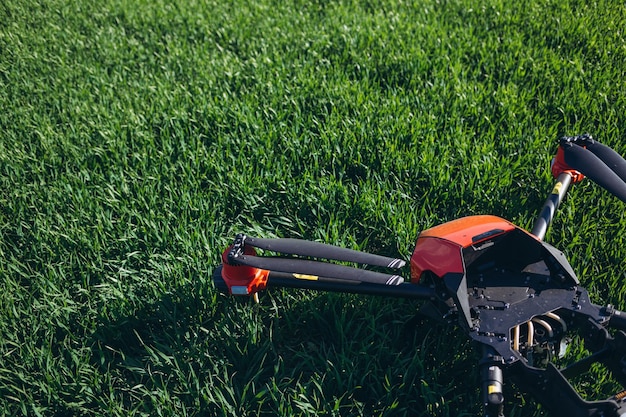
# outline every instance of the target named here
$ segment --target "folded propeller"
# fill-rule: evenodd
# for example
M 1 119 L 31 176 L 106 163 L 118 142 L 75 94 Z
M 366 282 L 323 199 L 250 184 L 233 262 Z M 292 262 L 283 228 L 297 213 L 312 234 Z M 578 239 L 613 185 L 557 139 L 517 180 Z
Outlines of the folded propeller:
M 402 259 L 386 257 L 321 243 L 296 239 L 281 238 L 275 239 L 255 238 L 240 234 L 235 237 L 234 243 L 223 253 L 225 278 L 231 282 L 230 287 L 232 292 L 233 281 L 240 281 L 240 286 L 235 285 L 235 291 L 240 291 L 244 294 L 250 294 L 263 288 L 268 275 L 258 271 L 270 271 L 291 274 L 292 278 L 298 279 L 326 281 L 330 280 L 349 281 L 357 283 L 369 283 L 394 286 L 404 282 L 403 276 L 390 274 L 328 262 L 315 260 L 320 259 L 341 261 L 395 269 L 401 268 L 407 263 Z M 255 248 L 261 249 L 293 256 L 256 256 Z
M 594 140 L 590 135 L 587 134 L 573 137 L 565 137 L 560 139 L 560 147 L 553 168 L 553 173 L 566 171 L 570 169 L 576 171 L 590 179 L 624 202 L 626 202 L 626 160 L 609 147 Z

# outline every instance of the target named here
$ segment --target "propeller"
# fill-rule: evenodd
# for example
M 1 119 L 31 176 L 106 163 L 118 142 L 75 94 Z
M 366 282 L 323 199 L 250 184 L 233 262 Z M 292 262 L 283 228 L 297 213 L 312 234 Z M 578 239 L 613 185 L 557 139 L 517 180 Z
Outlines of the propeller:
M 626 202 L 626 163 L 616 152 L 609 148 L 596 142 L 584 142 L 588 149 L 569 142 L 561 143 L 564 153 L 565 163 L 573 169 L 578 171 L 592 180 L 601 186 L 624 202 Z M 607 163 L 613 167 L 612 169 Z
M 358 263 L 397 269 L 402 267 L 406 264 L 404 260 L 377 255 L 306 240 L 286 238 L 270 239 L 256 238 L 244 236 L 245 244 L 266 250 L 288 254 Z
M 585 148 L 601 159 L 604 164 L 606 165 L 622 179 L 622 181 L 626 182 L 626 160 L 613 149 L 594 140 L 589 140 L 585 142 Z
M 335 264 L 296 258 L 262 257 L 239 254 L 234 254 L 230 253 L 228 257 L 229 262 L 245 265 L 264 270 L 293 273 L 307 275 L 312 279 L 316 279 L 319 277 L 371 283 L 387 285 L 399 285 L 405 281 L 400 275 L 392 275 Z

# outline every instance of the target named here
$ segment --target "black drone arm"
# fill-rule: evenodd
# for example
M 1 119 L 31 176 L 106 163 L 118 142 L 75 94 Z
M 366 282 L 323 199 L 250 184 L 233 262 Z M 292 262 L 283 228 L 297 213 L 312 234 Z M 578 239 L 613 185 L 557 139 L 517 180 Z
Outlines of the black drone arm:
M 570 171 L 559 173 L 552 192 L 546 200 L 538 218 L 536 221 L 531 233 L 542 241 L 550 224 L 560 204 L 564 198 L 575 176 Z
M 433 300 L 437 297 L 434 289 L 430 287 L 418 286 L 407 282 L 396 285 L 386 285 L 311 276 L 281 272 L 270 271 L 267 279 L 266 288 L 291 288 L 332 292 L 385 296 L 397 298 L 403 298 L 421 300 Z M 229 293 L 228 287 L 222 276 L 222 272 L 223 264 L 214 270 L 212 278 L 217 289 L 224 293 Z

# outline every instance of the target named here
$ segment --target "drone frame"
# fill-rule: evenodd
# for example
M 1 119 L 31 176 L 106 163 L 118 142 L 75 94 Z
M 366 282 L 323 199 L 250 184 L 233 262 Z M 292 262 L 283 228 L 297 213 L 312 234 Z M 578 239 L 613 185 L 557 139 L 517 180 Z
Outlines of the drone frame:
M 492 215 L 471 216 L 451 221 L 421 232 L 410 260 L 411 278 L 408 283 L 400 276 L 323 261 L 329 259 L 394 269 L 403 268 L 405 261 L 314 242 L 294 239 L 258 239 L 239 234 L 222 255 L 222 264 L 212 273 L 215 286 L 228 294 L 257 296 L 258 292 L 271 287 L 296 288 L 426 300 L 423 313 L 459 325 L 482 349 L 480 369 L 484 417 L 504 417 L 503 379 L 509 378 L 553 413 L 575 417 L 618 417 L 626 415 L 626 314 L 610 306 L 593 305 L 563 253 L 542 240 L 570 186 L 587 176 L 626 203 L 626 161 L 614 151 L 596 141 L 589 135 L 562 138 L 551 169 L 556 182 L 530 233 L 506 220 Z M 622 388 L 611 397 L 601 401 L 585 401 L 568 380 L 587 371 L 595 363 L 602 363 Z M 591 354 L 561 369 L 554 365 L 550 356 L 559 353 L 558 342 L 575 330 L 583 337 L 585 347 Z M 255 248 L 284 254 L 276 257 L 258 256 Z

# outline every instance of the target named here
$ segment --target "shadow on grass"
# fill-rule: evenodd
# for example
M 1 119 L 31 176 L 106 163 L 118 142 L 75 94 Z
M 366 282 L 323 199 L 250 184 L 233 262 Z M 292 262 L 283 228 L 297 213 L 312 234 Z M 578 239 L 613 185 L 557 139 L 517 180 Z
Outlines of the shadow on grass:
M 130 413 L 237 416 L 253 415 L 428 416 L 467 416 L 480 414 L 479 380 L 476 363 L 480 359 L 463 333 L 416 315 L 419 304 L 406 300 L 298 291 L 275 291 L 262 295 L 260 304 L 221 295 L 214 290 L 190 284 L 113 320 L 102 319 L 92 338 L 93 362 L 110 377 L 111 399 Z M 507 405 L 511 411 L 522 407 L 519 397 L 510 392 Z

